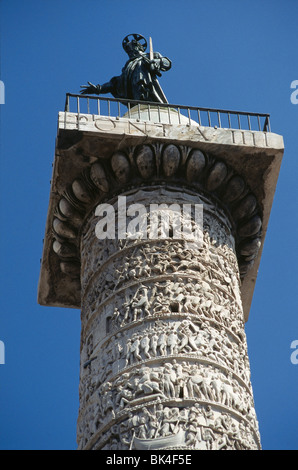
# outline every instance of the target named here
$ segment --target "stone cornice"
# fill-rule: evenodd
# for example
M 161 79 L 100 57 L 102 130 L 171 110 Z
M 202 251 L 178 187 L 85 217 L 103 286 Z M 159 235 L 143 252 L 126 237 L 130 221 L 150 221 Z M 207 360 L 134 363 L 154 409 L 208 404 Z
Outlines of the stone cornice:
M 63 114 L 65 119 L 62 124 L 60 115 L 59 127 L 65 126 L 58 133 L 43 257 L 39 287 L 39 302 L 44 305 L 80 308 L 80 231 L 85 219 L 93 208 L 100 202 L 130 189 L 158 184 L 169 184 L 207 195 L 217 200 L 230 216 L 235 229 L 237 253 L 242 281 L 245 314 L 247 318 L 269 216 L 283 149 L 282 141 L 274 134 L 255 132 L 245 136 L 245 132 L 231 130 L 182 126 L 156 125 L 147 122 L 146 134 L 142 123 L 121 119 L 114 125 L 110 119 L 99 118 L 88 122 L 83 130 L 70 129 L 66 124 L 72 116 Z M 126 132 L 123 126 L 130 126 L 134 133 Z

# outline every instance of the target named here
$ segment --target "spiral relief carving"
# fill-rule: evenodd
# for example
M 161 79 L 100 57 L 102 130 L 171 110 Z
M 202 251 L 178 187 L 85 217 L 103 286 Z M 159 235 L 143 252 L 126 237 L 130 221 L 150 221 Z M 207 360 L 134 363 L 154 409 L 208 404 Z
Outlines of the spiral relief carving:
M 82 275 L 82 310 L 80 404 L 78 423 L 78 444 L 80 449 L 113 449 L 124 450 L 144 448 L 183 449 L 259 449 L 260 443 L 251 387 L 240 288 L 240 279 L 231 222 L 225 214 L 225 208 L 192 190 L 180 191 L 179 187 L 146 186 L 126 192 L 128 200 L 147 206 L 159 200 L 166 203 L 175 200 L 185 203 L 206 201 L 202 244 L 190 243 L 182 239 L 167 238 L 155 240 L 138 238 L 117 239 L 98 241 L 95 236 L 96 217 L 89 217 L 81 234 Z M 194 156 L 184 150 L 178 153 L 174 152 L 169 156 L 173 164 L 170 170 L 175 174 L 178 160 Z M 243 254 L 251 253 L 253 246 L 241 244 Z M 147 162 L 152 162 L 152 153 L 146 152 Z M 146 164 L 141 171 L 152 171 Z M 201 168 L 202 159 L 198 154 Z

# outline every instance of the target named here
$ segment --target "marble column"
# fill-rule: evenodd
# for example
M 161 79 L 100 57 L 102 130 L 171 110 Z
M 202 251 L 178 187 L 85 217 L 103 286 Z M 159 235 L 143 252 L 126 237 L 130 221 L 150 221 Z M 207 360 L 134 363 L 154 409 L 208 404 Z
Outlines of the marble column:
M 65 133 L 61 132 L 57 147 L 39 290 L 39 302 L 44 305 L 57 305 L 81 309 L 80 405 L 77 428 L 78 449 L 110 450 L 151 449 L 244 450 L 261 448 L 257 418 L 255 411 L 245 330 L 248 313 L 282 153 L 282 141 L 270 134 L 260 132 L 241 134 L 242 144 L 237 141 L 239 135 L 229 130 L 216 131 L 191 125 L 153 125 L 140 130 L 141 123 L 125 119 L 86 121 L 92 132 L 75 131 L 72 116 L 66 113 L 60 121 Z M 152 207 L 159 207 L 159 225 L 153 224 Z M 177 229 L 177 220 L 188 229 L 188 236 Z M 257 168 L 251 165 L 251 155 L 258 155 Z
M 198 191 L 187 187 L 187 176 L 181 188 L 181 175 L 178 182 L 170 184 L 165 181 L 132 188 L 105 202 L 111 207 L 115 226 L 114 238 L 98 239 L 96 228 L 100 220 L 107 220 L 96 215 L 103 212 L 95 208 L 90 212 L 81 231 L 81 260 L 82 314 L 80 410 L 78 424 L 78 442 L 80 448 L 125 450 L 142 448 L 235 449 L 258 449 L 260 445 L 257 421 L 255 415 L 244 329 L 244 319 L 240 291 L 240 276 L 235 244 L 235 222 L 219 200 L 206 190 Z M 180 216 L 183 227 L 183 207 L 193 208 L 190 232 L 197 235 L 189 239 L 173 230 L 174 218 L 163 233 L 161 220 L 171 220 L 171 207 L 181 208 Z M 175 174 L 179 169 L 180 152 L 178 146 L 163 149 L 162 157 L 169 153 L 163 172 Z M 138 163 L 152 176 L 150 166 L 155 156 L 151 149 L 142 147 Z M 188 165 L 200 171 L 206 166 L 205 155 L 196 151 L 190 158 Z M 209 171 L 206 186 L 218 185 L 219 172 L 227 173 L 226 165 L 219 165 L 216 172 Z M 121 201 L 125 201 L 125 234 L 119 239 L 118 224 L 123 215 Z M 154 204 L 161 208 L 158 228 L 151 217 Z M 194 219 L 194 208 L 203 208 L 202 228 Z M 115 157 L 115 174 L 125 158 L 125 151 Z M 242 195 L 243 185 L 235 177 L 234 185 Z M 229 195 L 229 188 L 225 187 L 225 196 Z M 124 178 L 130 179 L 128 170 Z M 152 238 L 152 227 L 156 233 Z

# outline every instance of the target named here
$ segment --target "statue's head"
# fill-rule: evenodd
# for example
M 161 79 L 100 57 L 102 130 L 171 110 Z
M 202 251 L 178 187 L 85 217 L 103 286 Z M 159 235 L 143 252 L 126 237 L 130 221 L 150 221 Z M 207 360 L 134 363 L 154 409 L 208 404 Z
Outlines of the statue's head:
M 122 42 L 123 49 L 124 49 L 126 53 L 130 56 L 132 55 L 141 53 L 145 51 L 147 47 L 147 42 L 145 38 L 142 35 L 134 33 L 135 34 L 130 34 L 125 37 Z

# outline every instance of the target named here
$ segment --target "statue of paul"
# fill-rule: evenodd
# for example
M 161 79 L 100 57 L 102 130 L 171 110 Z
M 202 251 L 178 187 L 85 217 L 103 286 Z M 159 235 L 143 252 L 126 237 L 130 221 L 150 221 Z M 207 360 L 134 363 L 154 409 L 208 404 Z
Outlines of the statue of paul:
M 101 85 L 94 85 L 88 81 L 88 86 L 81 86 L 82 89 L 81 94 L 103 94 L 110 93 L 116 98 L 122 98 L 134 100 L 143 101 L 166 103 L 168 102 L 158 81 L 157 77 L 161 76 L 161 72 L 168 71 L 171 67 L 171 62 L 168 58 L 163 56 L 158 52 L 153 52 L 151 43 L 150 53 L 145 53 L 147 46 L 147 41 L 141 34 L 130 34 L 123 39 L 122 45 L 129 58 L 122 70 L 121 75 L 113 77 L 110 81 Z

